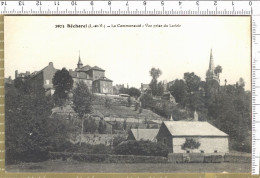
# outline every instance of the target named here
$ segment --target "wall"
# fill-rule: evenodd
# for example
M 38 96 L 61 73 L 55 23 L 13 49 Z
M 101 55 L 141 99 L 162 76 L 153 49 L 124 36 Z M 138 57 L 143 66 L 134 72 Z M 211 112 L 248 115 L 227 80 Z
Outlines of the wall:
M 34 77 L 29 79 L 29 82 L 31 86 L 34 91 L 38 90 L 43 87 L 44 83 L 44 81 L 43 72 L 41 72 L 35 76 Z
M 118 136 L 125 137 L 126 139 L 127 135 L 119 134 L 83 134 L 82 139 L 82 143 L 87 143 L 93 145 L 103 144 L 109 146 L 113 145 L 113 139 Z M 79 143 L 81 135 L 79 134 L 71 134 L 70 137 L 71 138 L 70 141 L 75 144 L 75 143 Z
M 44 69 L 43 70 L 43 76 L 44 82 L 43 80 L 44 84 L 43 85 L 45 89 L 53 88 L 53 85 L 52 80 L 57 70 L 53 67 L 53 63 L 49 63 L 49 65 Z
M 100 93 L 107 93 L 112 94 L 113 92 L 112 82 L 108 81 L 106 81 L 100 80 Z
M 105 72 L 103 71 L 92 70 L 92 74 L 93 80 L 96 80 L 102 77 L 105 77 Z
M 94 80 L 96 81 L 93 81 L 92 87 L 93 89 L 93 93 L 100 93 L 100 81 L 98 80 Z
M 200 147 L 197 149 L 192 150 L 193 153 L 200 153 L 202 149 L 205 153 L 214 153 L 215 150 L 217 150 L 217 152 L 223 153 L 227 153 L 229 152 L 228 143 L 228 138 L 226 137 L 199 137 L 201 138 L 196 137 L 195 139 L 200 143 Z M 173 153 L 186 153 L 186 151 L 181 149 L 181 146 L 185 143 L 186 139 L 185 137 L 174 137 L 173 139 L 172 137 L 173 147 Z M 191 138 L 193 137 L 189 137 L 187 138 Z
M 173 152 L 172 137 L 172 136 L 167 128 L 164 123 L 161 126 L 159 131 L 156 137 L 157 141 L 157 143 L 163 143 L 167 145 L 169 153 L 172 153 Z
M 92 92 L 92 80 L 88 79 L 83 79 L 73 78 L 74 84 L 73 82 L 73 87 L 74 89 L 79 81 L 83 81 L 88 87 L 90 92 Z

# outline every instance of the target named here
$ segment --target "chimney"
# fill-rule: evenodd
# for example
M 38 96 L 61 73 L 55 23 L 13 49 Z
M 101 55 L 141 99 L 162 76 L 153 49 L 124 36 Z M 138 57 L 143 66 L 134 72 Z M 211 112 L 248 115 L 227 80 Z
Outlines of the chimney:
M 53 66 L 53 62 L 49 62 L 49 66 Z
M 195 109 L 194 114 L 194 121 L 198 121 L 198 115 Z
M 30 74 L 30 72 L 28 71 L 26 71 L 26 76 L 29 76 Z
M 18 76 L 18 70 L 15 70 L 15 78 L 19 77 Z

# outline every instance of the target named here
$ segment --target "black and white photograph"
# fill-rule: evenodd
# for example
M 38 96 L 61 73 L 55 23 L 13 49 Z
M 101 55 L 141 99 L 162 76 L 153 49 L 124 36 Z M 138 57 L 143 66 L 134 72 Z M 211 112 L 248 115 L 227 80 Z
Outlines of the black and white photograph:
M 99 173 L 250 173 L 251 169 L 252 128 L 251 95 L 251 16 L 246 16 L 4 16 L 5 94 L 5 171 L 11 173 L 16 172 Z

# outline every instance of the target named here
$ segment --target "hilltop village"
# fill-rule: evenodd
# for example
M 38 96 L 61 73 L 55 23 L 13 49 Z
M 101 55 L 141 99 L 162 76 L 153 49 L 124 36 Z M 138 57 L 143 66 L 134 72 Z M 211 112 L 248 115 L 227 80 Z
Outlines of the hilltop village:
M 37 98 L 36 104 L 32 106 L 42 111 L 51 111 L 47 113 L 27 113 L 32 118 L 37 117 L 48 118 L 50 122 L 56 122 L 51 125 L 56 127 L 52 133 L 62 132 L 59 141 L 71 145 L 53 149 L 48 152 L 70 152 L 72 148 L 79 152 L 83 149 L 82 145 L 91 150 L 93 146 L 103 145 L 102 149 L 107 154 L 142 154 L 141 152 L 132 150 L 133 140 L 139 144 L 150 144 L 149 149 L 154 147 L 158 151 L 146 151 L 145 156 L 159 156 L 168 157 L 168 161 L 179 162 L 188 162 L 193 158 L 188 154 L 199 153 L 203 156 L 199 158 L 201 162 L 224 162 L 224 156 L 232 150 L 247 152 L 250 145 L 247 140 L 250 134 L 250 113 L 247 104 L 250 94 L 244 90 L 243 78 L 233 85 L 228 85 L 225 79 L 225 85 L 221 86 L 219 76 L 222 71 L 222 66 L 215 67 L 211 50 L 209 58 L 209 67 L 206 71 L 206 80 L 202 81 L 195 73 L 184 73 L 184 78 L 171 81 L 157 81 L 161 73 L 160 69 L 152 68 L 150 72 L 152 79 L 149 84 L 141 83 L 140 88 L 131 87 L 118 84 L 113 86 L 113 79 L 106 78 L 105 70 L 97 66 L 84 65 L 80 57 L 74 70 L 56 69 L 52 61 L 45 67 L 38 71 L 20 73 L 16 69 L 14 81 L 10 78 L 5 78 L 7 107 L 11 107 L 8 111 L 15 110 L 12 103 L 8 105 L 14 95 L 22 100 L 22 95 L 27 96 L 33 100 Z M 73 85 L 63 93 L 67 98 L 57 101 L 59 88 L 63 80 Z M 43 91 L 46 98 L 41 100 L 34 94 Z M 206 158 L 204 154 L 221 156 L 216 159 Z M 83 108 L 89 109 L 88 113 L 82 114 L 78 111 Z M 63 73 L 57 82 L 56 78 L 59 72 Z M 84 91 L 82 97 L 76 97 L 80 91 Z M 76 104 L 76 100 L 83 101 L 81 106 Z M 38 101 L 50 103 L 43 106 Z M 87 89 L 81 88 L 79 83 L 87 87 Z M 236 131 L 243 126 L 243 130 Z M 182 154 L 181 158 L 175 154 Z M 90 101 L 84 101 L 84 97 Z M 33 130 L 29 134 L 34 135 Z M 31 124 L 31 128 L 36 127 Z M 237 122 L 233 123 L 234 118 Z M 19 95 L 22 90 L 23 94 Z M 36 107 L 44 107 L 40 109 Z

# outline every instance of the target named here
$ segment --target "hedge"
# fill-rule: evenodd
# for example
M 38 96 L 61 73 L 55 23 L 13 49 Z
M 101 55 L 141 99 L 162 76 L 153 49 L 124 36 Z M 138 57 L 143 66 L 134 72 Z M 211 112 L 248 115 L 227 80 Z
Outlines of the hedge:
M 119 155 L 99 154 L 89 154 L 79 153 L 59 152 L 50 152 L 49 155 L 50 159 L 58 159 L 67 160 L 72 159 L 78 161 L 93 163 L 101 163 L 99 162 L 108 163 L 167 163 L 168 161 L 168 159 L 164 157 L 156 156 L 146 156 L 126 155 Z
M 151 156 L 162 156 L 167 157 L 168 155 L 168 150 L 166 145 L 158 143 L 156 143 L 146 140 L 142 140 L 138 141 L 134 140 L 129 140 L 124 142 L 123 142 L 116 146 L 114 150 L 115 154 L 122 155 L 132 155 Z
M 245 155 L 233 154 L 227 153 L 226 155 L 225 153 L 224 160 L 225 162 L 229 162 L 242 163 L 251 163 L 251 155 Z

